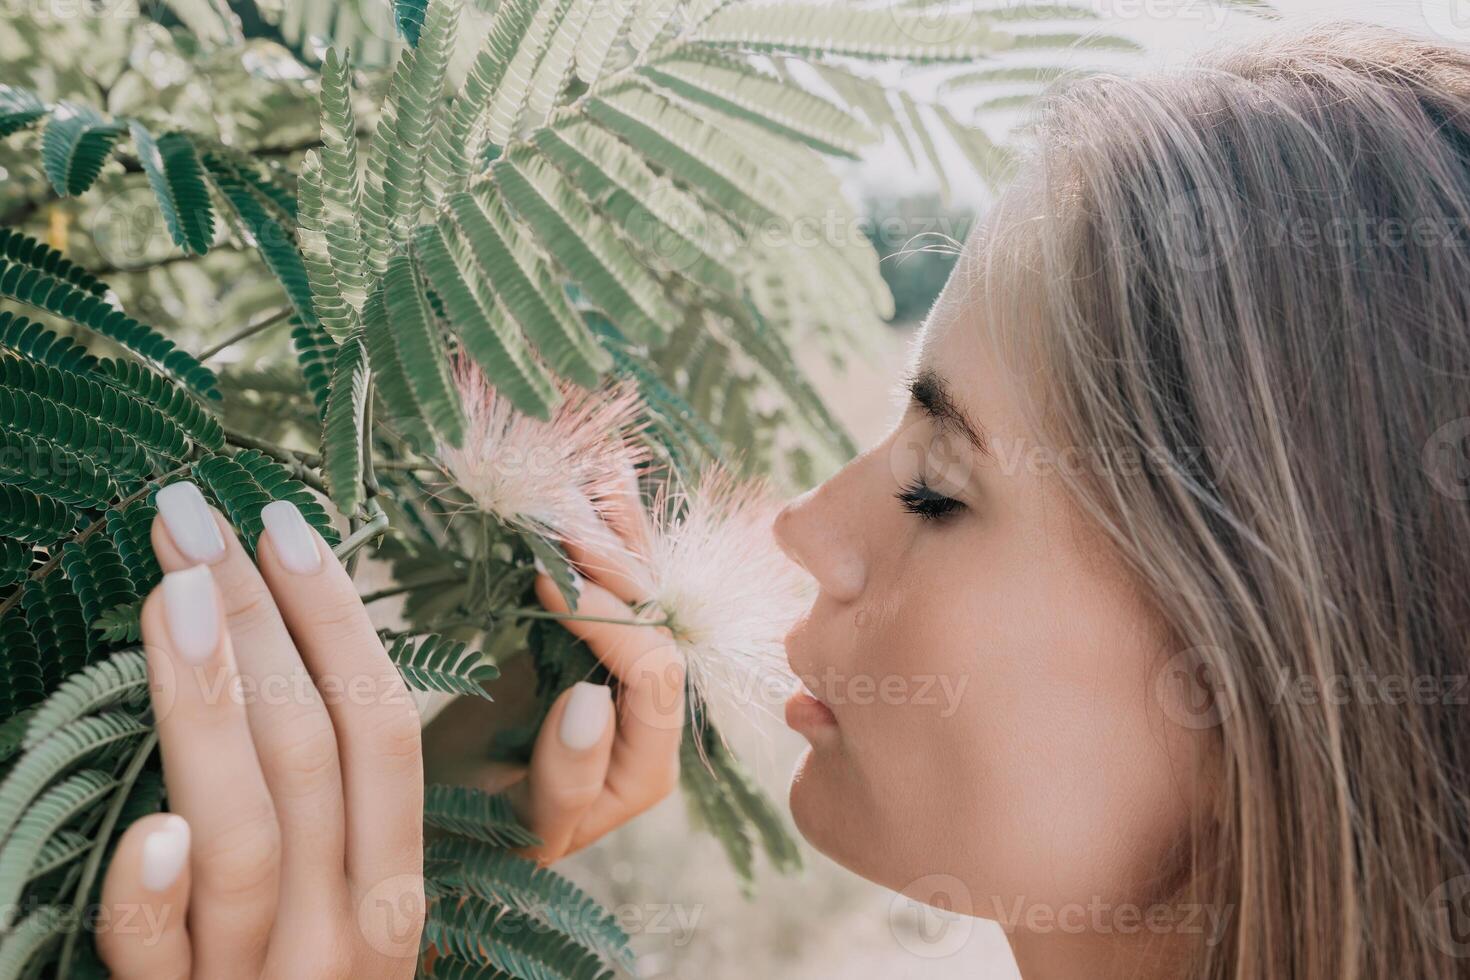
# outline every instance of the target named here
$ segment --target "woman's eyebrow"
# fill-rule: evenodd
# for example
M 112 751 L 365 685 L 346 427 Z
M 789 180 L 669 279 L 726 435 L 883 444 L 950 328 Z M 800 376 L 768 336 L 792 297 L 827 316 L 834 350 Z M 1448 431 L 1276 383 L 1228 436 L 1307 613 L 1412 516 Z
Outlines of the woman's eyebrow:
M 923 369 L 913 376 L 907 385 L 911 401 L 939 426 L 957 429 L 963 433 L 976 451 L 984 455 L 990 455 L 991 451 L 982 426 L 975 423 L 962 411 L 953 397 L 945 380 L 932 369 Z

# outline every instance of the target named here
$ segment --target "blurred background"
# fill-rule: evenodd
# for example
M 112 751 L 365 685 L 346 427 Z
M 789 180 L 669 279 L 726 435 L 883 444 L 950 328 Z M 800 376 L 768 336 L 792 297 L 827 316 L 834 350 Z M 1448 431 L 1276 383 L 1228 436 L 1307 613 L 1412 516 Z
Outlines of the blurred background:
M 712 838 L 690 831 L 682 800 L 675 795 L 654 811 L 559 867 L 613 909 L 634 936 L 641 977 L 698 980 L 770 977 L 786 980 L 910 980 L 1015 980 L 1019 975 L 998 925 L 927 909 L 854 876 L 804 845 L 805 871 L 796 876 L 761 874 L 754 894 L 744 895 Z M 955 262 L 954 249 L 993 199 L 982 183 L 946 185 L 891 140 L 846 174 L 849 192 L 861 205 L 895 299 L 895 316 L 872 346 L 837 371 L 815 356 L 806 364 L 823 395 L 864 448 L 882 439 L 900 411 L 894 392 L 906 368 L 908 347 Z M 1096 0 L 1089 4 L 1105 18 L 1095 28 L 1134 39 L 1145 48 L 1141 54 L 1079 48 L 1058 66 L 1131 72 L 1175 65 L 1217 45 L 1247 42 L 1253 36 L 1330 19 L 1360 19 L 1458 43 L 1470 43 L 1470 0 L 1274 0 L 1277 19 L 1264 19 L 1241 6 L 1206 0 Z M 721 716 L 722 729 L 768 791 L 781 802 L 805 741 L 784 727 L 777 711 L 766 720 Z M 961 90 L 914 89 L 914 95 L 952 102 L 957 115 L 973 113 L 998 138 L 1026 123 L 1024 111 L 1010 111 L 990 87 L 980 105 Z M 967 816 L 954 814 L 959 829 Z

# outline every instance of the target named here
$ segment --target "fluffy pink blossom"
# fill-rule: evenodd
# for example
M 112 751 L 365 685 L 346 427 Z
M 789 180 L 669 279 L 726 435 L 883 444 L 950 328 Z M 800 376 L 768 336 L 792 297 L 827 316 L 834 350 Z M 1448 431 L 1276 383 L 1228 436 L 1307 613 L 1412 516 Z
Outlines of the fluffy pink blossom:
M 646 450 L 635 440 L 640 428 L 640 399 L 635 387 L 623 382 L 593 392 L 567 384 L 561 387 L 562 400 L 545 422 L 522 413 L 492 387 L 473 363 L 463 359 L 455 367 L 455 379 L 467 421 L 462 447 L 441 445 L 437 451 L 445 470 L 481 511 L 495 515 L 509 525 L 561 538 L 578 536 L 601 526 L 591 501 L 606 496 L 629 469 L 646 456 Z
M 784 651 L 784 635 L 811 603 L 812 579 L 779 549 L 772 528 L 781 504 L 762 482 L 741 481 L 718 467 L 706 473 L 692 490 L 660 490 L 653 506 L 654 529 L 648 555 L 643 556 L 649 594 L 668 619 L 672 633 L 685 654 L 695 690 L 704 695 L 720 692 L 747 706 L 765 704 L 792 684 Z

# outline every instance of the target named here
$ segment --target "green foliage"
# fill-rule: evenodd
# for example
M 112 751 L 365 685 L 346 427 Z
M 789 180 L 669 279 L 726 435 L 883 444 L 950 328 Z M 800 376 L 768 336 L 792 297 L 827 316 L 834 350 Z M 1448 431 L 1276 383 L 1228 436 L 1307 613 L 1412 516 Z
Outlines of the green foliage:
M 480 652 L 466 649 L 466 644 L 433 633 L 419 639 L 416 646 L 409 636 L 396 639 L 387 653 L 398 668 L 409 687 L 417 690 L 474 696 L 491 699 L 483 685 L 498 678 L 500 670 L 493 664 L 486 662 Z
M 502 794 L 491 794 L 473 787 L 429 785 L 425 793 L 425 823 L 432 827 L 498 847 L 511 848 L 530 846 L 541 842 L 516 820 L 509 798 Z
M 352 568 L 355 550 L 374 543 L 406 599 L 389 653 L 412 688 L 484 699 L 502 664 L 524 656 L 536 673 L 536 722 L 497 743 L 523 757 L 554 697 L 578 680 L 611 676 L 559 623 L 524 618 L 538 557 L 567 594 L 576 591 L 565 556 L 548 540 L 503 526 L 445 482 L 437 450 L 469 435 L 454 366 L 471 360 L 519 413 L 551 418 L 568 387 L 627 380 L 642 394 L 643 438 L 656 461 L 687 475 L 718 459 L 793 485 L 838 464 L 856 448 L 797 365 L 797 352 L 844 356 L 894 305 L 865 238 L 806 231 L 858 226 L 831 162 L 890 138 L 948 187 L 960 161 L 992 185 L 1006 179 L 1013 157 L 968 118 L 894 88 L 873 61 L 960 67 L 946 91 L 1009 85 L 984 111 L 1015 111 L 1054 80 L 1040 59 L 1067 46 L 1125 51 L 1128 39 L 1084 32 L 1086 13 L 1058 4 L 936 11 L 906 0 L 858 0 L 840 9 L 803 0 L 504 0 L 462 12 L 459 0 L 327 0 L 219 5 L 170 0 L 168 19 L 12 18 L 0 24 L 12 84 L 0 91 L 0 394 L 0 761 L 0 904 L 36 910 L 0 924 L 0 977 L 79 973 L 87 955 L 70 923 L 97 885 L 79 869 L 108 850 L 131 821 L 166 804 L 153 748 L 138 611 L 162 575 L 149 543 L 157 488 L 191 478 L 254 549 L 265 503 L 290 499 Z M 575 886 L 511 852 L 535 843 L 502 796 L 438 785 L 426 793 L 433 977 L 601 978 L 628 961 L 627 936 Z M 691 808 L 748 884 L 760 852 L 781 871 L 800 864 L 784 821 L 726 750 L 709 719 L 692 713 L 681 778 Z M 474 49 L 462 74 L 451 57 L 462 36 Z

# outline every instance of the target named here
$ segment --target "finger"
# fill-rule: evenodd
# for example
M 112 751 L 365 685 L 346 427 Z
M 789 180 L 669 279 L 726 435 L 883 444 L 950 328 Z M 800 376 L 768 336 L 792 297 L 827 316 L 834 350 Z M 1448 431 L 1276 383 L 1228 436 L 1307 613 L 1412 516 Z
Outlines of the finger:
M 212 978 L 258 977 L 276 910 L 279 879 L 280 833 L 241 700 L 234 656 L 221 614 L 221 603 L 207 565 L 168 573 L 143 605 L 142 627 L 170 808 L 188 821 L 192 834 L 192 904 L 189 924 L 195 975 Z
M 548 865 L 566 854 L 584 816 L 603 792 L 614 738 L 614 715 L 610 688 L 602 684 L 578 682 L 556 699 L 536 739 L 527 779 L 517 784 L 512 795 L 520 820 L 544 842 L 522 853 Z
M 207 563 L 223 598 L 227 629 L 236 653 L 252 737 L 282 832 L 282 890 L 290 922 L 302 921 L 296 910 L 333 908 L 346 902 L 344 867 L 345 825 L 342 782 L 332 721 L 310 677 L 263 578 L 223 516 L 209 507 L 195 485 L 184 480 L 167 486 L 156 495 L 159 517 L 153 524 L 152 542 L 162 568 L 167 572 Z
M 596 511 L 578 531 L 562 540 L 569 558 L 585 576 L 603 586 L 624 602 L 637 605 L 652 599 L 653 587 L 647 564 L 653 539 L 653 531 L 641 498 L 635 467 L 630 463 L 610 490 L 601 494 L 596 501 Z
M 636 468 L 630 463 L 625 469 L 612 492 L 599 498 L 598 505 L 607 523 L 636 555 L 648 555 L 653 537 L 653 529 L 641 495 Z
M 594 805 L 581 826 L 581 832 L 596 837 L 662 800 L 677 783 L 685 704 L 685 663 L 667 630 L 655 626 L 568 619 L 562 625 L 585 642 L 619 681 L 616 733 L 607 775 L 607 794 Z M 631 614 L 625 605 L 603 587 L 587 582 L 582 589 L 576 614 L 611 619 L 628 619 Z M 551 578 L 541 574 L 535 584 L 537 596 L 549 611 L 566 613 L 568 608 Z
M 189 871 L 190 829 L 186 820 L 174 814 L 155 814 L 138 819 L 121 838 L 109 866 L 102 893 L 102 921 L 98 922 L 97 947 L 114 980 L 187 980 L 191 971 L 191 954 L 186 922 L 189 897 Z
M 419 716 L 410 694 L 380 641 L 351 578 L 323 540 L 289 501 L 275 501 L 261 511 L 266 530 L 257 547 L 257 562 L 307 667 L 322 694 L 336 732 L 348 826 L 346 861 L 349 877 L 362 889 L 422 868 L 422 804 L 423 782 Z

